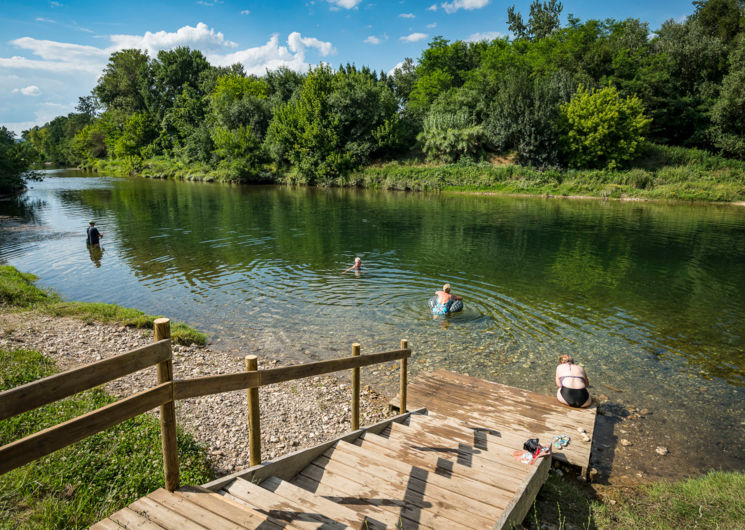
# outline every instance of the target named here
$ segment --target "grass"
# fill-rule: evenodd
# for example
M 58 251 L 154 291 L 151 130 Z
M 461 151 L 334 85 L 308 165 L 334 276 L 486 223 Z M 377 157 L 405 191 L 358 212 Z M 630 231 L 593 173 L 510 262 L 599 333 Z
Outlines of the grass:
M 612 496 L 602 501 L 590 498 L 569 480 L 552 473 L 540 492 L 532 509 L 523 522 L 523 526 L 535 530 L 543 528 L 573 528 L 611 530 L 634 530 L 642 528 L 653 530 L 667 530 L 690 528 L 742 528 L 745 517 L 745 473 L 712 471 L 703 476 L 674 482 L 663 481 L 621 489 L 612 490 Z
M 111 304 L 62 301 L 56 294 L 47 292 L 36 287 L 33 282 L 37 279 L 34 275 L 23 273 L 11 266 L 0 266 L 0 307 L 5 306 L 19 309 L 34 310 L 53 316 L 64 316 L 76 318 L 88 322 L 116 323 L 134 328 L 152 329 L 154 320 L 159 317 L 146 314 L 138 310 Z M 171 330 L 172 340 L 176 343 L 185 345 L 192 344 L 206 345 L 207 336 L 181 322 L 172 323 Z
M 511 164 L 495 165 L 487 162 L 438 165 L 413 162 L 394 162 L 366 167 L 336 181 L 335 185 L 382 189 L 426 191 L 458 191 L 567 196 L 591 196 L 607 198 L 671 199 L 697 201 L 745 201 L 745 162 L 728 159 L 696 149 L 649 145 L 640 157 L 624 170 L 562 170 L 556 169 L 543 171 Z
M 150 415 L 141 415 L 26 465 L 0 476 L 0 528 L 85 528 L 164 484 L 159 421 Z M 0 446 L 30 434 L 111 403 L 116 399 L 99 389 L 94 389 L 0 422 Z M 35 351 L 0 349 L 0 391 L 53 374 L 55 370 L 54 362 Z M 178 432 L 179 461 L 182 483 L 201 484 L 215 477 L 205 451 L 189 435 Z

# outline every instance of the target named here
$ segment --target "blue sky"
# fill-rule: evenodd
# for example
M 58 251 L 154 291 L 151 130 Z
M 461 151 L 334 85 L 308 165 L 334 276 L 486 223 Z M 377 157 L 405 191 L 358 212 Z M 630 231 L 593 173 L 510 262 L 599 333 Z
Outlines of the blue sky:
M 89 94 L 113 50 L 136 47 L 147 50 L 152 57 L 157 51 L 185 45 L 203 51 L 212 64 L 243 63 L 248 72 L 262 74 L 266 68 L 285 66 L 302 71 L 322 61 L 335 66 L 348 62 L 388 72 L 407 56 L 416 59 L 432 37 L 439 34 L 450 40 L 492 38 L 507 34 L 506 8 L 514 3 L 527 19 L 530 0 L 511 1 L 491 0 L 402 1 L 331 0 L 263 2 L 248 0 L 190 0 L 181 2 L 128 0 L 123 2 L 0 0 L 0 123 L 17 132 L 74 110 L 78 97 Z M 690 0 L 603 2 L 583 0 L 565 0 L 562 20 L 570 13 L 584 20 L 592 18 L 640 18 L 654 30 L 669 18 L 681 20 L 693 11 Z

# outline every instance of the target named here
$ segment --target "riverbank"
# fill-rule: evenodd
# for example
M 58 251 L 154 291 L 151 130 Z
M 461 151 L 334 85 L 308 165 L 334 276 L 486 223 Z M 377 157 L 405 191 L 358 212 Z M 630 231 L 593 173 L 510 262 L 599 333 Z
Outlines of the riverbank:
M 550 169 L 542 171 L 512 163 L 509 158 L 500 158 L 490 162 L 476 162 L 449 164 L 435 164 L 418 161 L 396 161 L 364 167 L 332 181 L 331 186 L 392 190 L 469 192 L 514 195 L 641 200 L 670 200 L 738 203 L 745 201 L 745 162 L 726 158 L 702 150 L 656 145 L 649 145 L 641 156 L 624 169 L 616 170 L 581 169 Z M 247 182 L 240 175 L 225 168 L 215 169 L 206 164 L 186 164 L 178 160 L 159 157 L 150 159 L 99 160 L 84 168 L 102 174 L 210 182 Z M 259 178 L 252 178 L 251 183 L 284 183 L 285 179 L 268 167 Z

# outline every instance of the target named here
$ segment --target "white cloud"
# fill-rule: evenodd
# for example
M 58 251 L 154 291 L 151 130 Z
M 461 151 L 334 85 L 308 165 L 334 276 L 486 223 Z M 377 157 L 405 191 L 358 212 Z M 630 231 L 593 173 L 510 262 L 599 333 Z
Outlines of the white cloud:
M 51 8 L 61 7 L 64 5 L 61 3 L 56 1 L 52 1 L 51 0 L 50 5 Z
M 411 35 L 405 36 L 400 37 L 400 40 L 406 42 L 416 42 L 427 38 L 428 36 L 427 34 L 421 33 L 412 33 Z
M 484 7 L 489 4 L 489 0 L 454 0 L 451 2 L 445 2 L 440 5 L 448 14 L 454 13 L 460 9 L 470 10 L 479 9 Z
M 49 19 L 42 17 L 37 17 L 36 16 L 35 21 L 49 23 L 56 23 L 56 21 L 51 19 Z
M 429 11 L 437 11 L 437 4 L 433 4 L 426 9 Z
M 499 32 L 493 31 L 491 32 L 485 32 L 475 33 L 469 36 L 466 40 L 468 42 L 491 41 L 497 39 L 503 38 L 506 36 Z
M 372 36 L 368 36 L 363 42 L 375 45 L 379 44 L 381 41 L 378 37 Z
M 226 41 L 222 32 L 217 32 L 200 21 L 195 27 L 186 25 L 173 32 L 159 31 L 154 33 L 147 31 L 144 36 L 136 35 L 110 35 L 115 50 L 134 48 L 145 50 L 151 55 L 156 55 L 159 50 L 170 49 L 180 46 L 186 46 L 203 50 L 214 50 L 226 47 L 235 48 L 237 44 L 230 41 Z
M 205 6 L 210 7 L 224 3 L 222 1 L 218 0 L 207 1 L 203 0 L 197 0 L 196 4 Z
M 401 18 L 411 19 L 415 18 L 415 15 L 411 13 L 402 13 L 398 15 Z
M 361 0 L 327 0 L 328 3 L 332 4 L 333 7 L 338 8 L 350 9 L 355 8 L 361 3 Z
M 438 23 L 434 22 L 430 24 L 427 24 L 426 26 L 427 28 L 432 29 L 436 27 Z
M 239 14 L 244 15 L 248 15 L 250 14 L 250 10 L 243 10 L 239 12 L 241 13 Z
M 41 94 L 39 87 L 34 85 L 30 85 L 23 88 L 17 89 L 19 88 L 13 89 L 12 93 L 19 93 L 26 96 L 37 96 Z
M 390 76 L 394 75 L 395 71 L 402 67 L 404 65 L 404 61 L 400 61 L 402 62 L 397 63 L 392 69 L 388 71 L 387 75 Z

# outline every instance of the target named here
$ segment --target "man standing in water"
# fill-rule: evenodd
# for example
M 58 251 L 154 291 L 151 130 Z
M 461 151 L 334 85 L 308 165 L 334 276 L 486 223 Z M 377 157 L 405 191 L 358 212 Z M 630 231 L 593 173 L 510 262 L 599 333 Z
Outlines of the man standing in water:
M 98 230 L 95 226 L 95 222 L 91 220 L 89 223 L 90 226 L 87 229 L 87 245 L 94 245 L 98 246 L 100 239 L 104 236 Z

